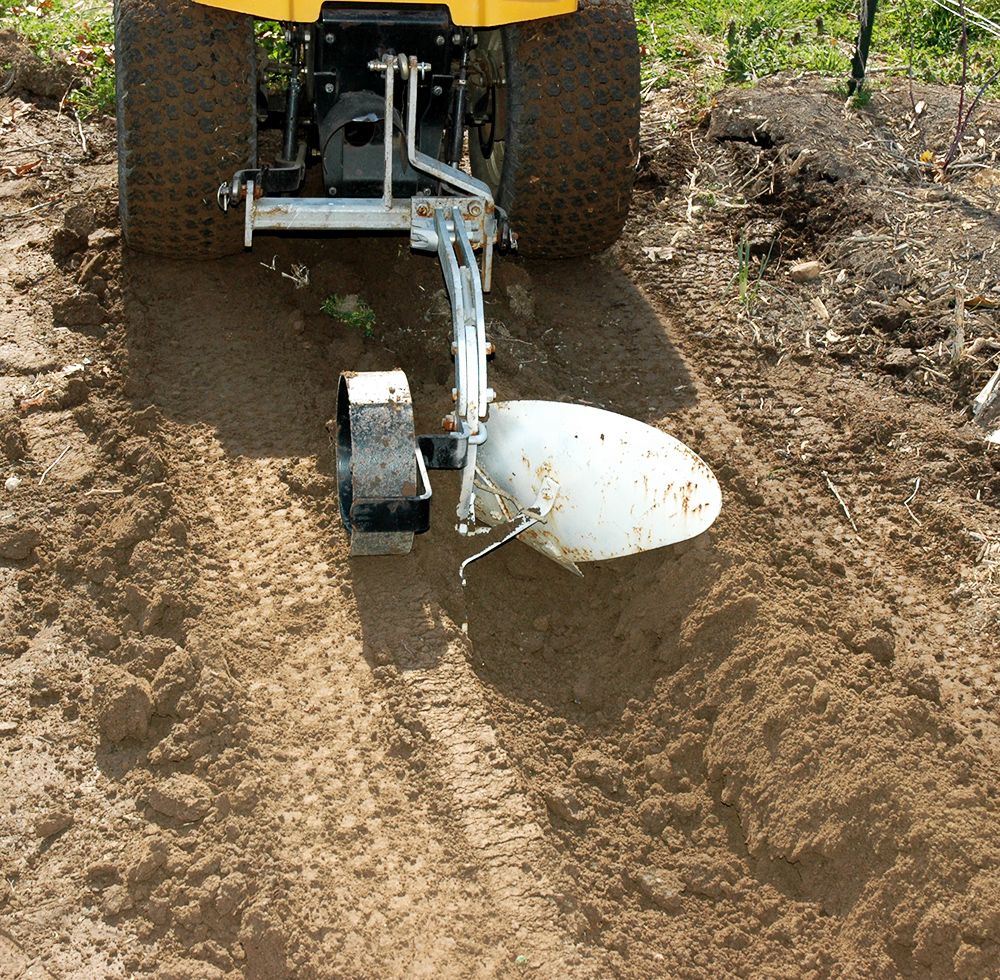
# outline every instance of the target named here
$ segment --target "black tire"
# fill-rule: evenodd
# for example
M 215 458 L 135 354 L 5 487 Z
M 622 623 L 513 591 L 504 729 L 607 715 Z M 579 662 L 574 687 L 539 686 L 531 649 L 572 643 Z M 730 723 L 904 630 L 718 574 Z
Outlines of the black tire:
M 521 251 L 527 255 L 557 258 L 590 255 L 606 249 L 618 238 L 627 217 L 638 150 L 640 97 L 639 55 L 635 21 L 630 0 L 582 0 L 575 14 L 513 25 L 479 35 L 482 49 L 502 47 L 504 65 L 491 69 L 504 80 L 494 94 L 506 116 L 501 163 L 488 163 L 478 129 L 471 130 L 469 143 L 472 172 L 492 186 L 498 204 L 507 211 Z
M 256 158 L 256 99 L 253 18 L 183 0 L 115 0 L 116 68 L 120 213 L 124 240 L 136 250 L 168 257 L 201 259 L 218 257 L 241 251 L 243 228 L 239 213 L 222 214 L 216 203 L 217 188 L 238 170 L 253 166 Z

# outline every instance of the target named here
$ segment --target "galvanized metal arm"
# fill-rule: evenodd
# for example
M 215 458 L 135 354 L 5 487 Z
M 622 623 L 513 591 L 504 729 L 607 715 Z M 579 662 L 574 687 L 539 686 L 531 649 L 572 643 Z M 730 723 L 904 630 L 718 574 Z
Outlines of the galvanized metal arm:
M 242 172 L 220 190 L 220 203 L 245 198 L 245 245 L 251 246 L 255 232 L 283 230 L 325 231 L 409 231 L 411 248 L 438 255 L 452 310 L 451 353 L 455 360 L 454 409 L 445 420 L 445 427 L 456 444 L 456 452 L 441 451 L 446 458 L 465 458 L 457 512 L 459 530 L 466 534 L 474 520 L 477 447 L 487 438 L 485 420 L 495 392 L 487 385 L 487 344 L 482 294 L 491 286 L 494 246 L 499 236 L 497 210 L 488 184 L 419 150 L 416 146 L 418 83 L 429 67 L 412 56 L 387 54 L 369 63 L 369 69 L 384 76 L 384 168 L 381 198 L 345 199 L 258 196 L 259 172 Z M 393 129 L 395 82 L 398 75 L 407 85 L 406 121 L 403 129 L 409 166 L 433 179 L 441 192 L 398 200 L 393 198 L 395 133 Z

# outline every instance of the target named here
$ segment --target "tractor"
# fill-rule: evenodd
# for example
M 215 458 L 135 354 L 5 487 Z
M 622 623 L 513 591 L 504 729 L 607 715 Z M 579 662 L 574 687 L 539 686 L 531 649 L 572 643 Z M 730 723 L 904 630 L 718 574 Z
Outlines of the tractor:
M 692 450 L 658 429 L 594 407 L 559 402 L 499 400 L 488 382 L 489 359 L 496 353 L 487 336 L 482 295 L 490 289 L 494 257 L 505 252 L 573 261 L 605 250 L 619 237 L 628 213 L 638 149 L 640 95 L 637 32 L 629 0 L 385 0 L 378 2 L 295 0 L 115 0 L 120 213 L 124 239 L 132 249 L 174 259 L 212 259 L 251 248 L 256 235 L 292 231 L 310 235 L 393 233 L 408 236 L 412 250 L 437 255 L 451 304 L 454 386 L 440 432 L 416 436 L 409 387 L 403 369 L 340 375 L 335 430 L 339 505 L 352 556 L 407 554 L 428 526 L 432 493 L 428 470 L 461 470 L 455 529 L 464 536 L 504 529 L 499 538 L 461 565 L 462 582 L 468 563 L 517 537 L 575 573 L 579 563 L 660 547 L 702 533 L 720 512 L 721 490 L 708 467 Z M 256 25 L 266 23 L 282 66 L 282 85 L 262 85 Z

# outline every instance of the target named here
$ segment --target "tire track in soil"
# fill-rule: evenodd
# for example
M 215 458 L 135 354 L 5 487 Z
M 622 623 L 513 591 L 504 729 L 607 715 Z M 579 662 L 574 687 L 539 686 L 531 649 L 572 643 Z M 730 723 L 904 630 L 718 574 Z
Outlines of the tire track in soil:
M 345 808 L 356 812 L 393 797 L 394 780 L 371 777 L 379 752 L 416 761 L 421 773 L 406 812 L 422 829 L 411 836 L 379 823 L 393 853 L 419 839 L 463 831 L 457 851 L 429 852 L 435 880 L 459 878 L 467 860 L 487 873 L 456 916 L 470 927 L 458 943 L 481 953 L 493 919 L 505 923 L 506 960 L 525 949 L 550 971 L 643 973 L 772 964 L 788 974 L 852 963 L 887 969 L 892 957 L 870 947 L 880 927 L 923 962 L 934 962 L 935 922 L 948 887 L 982 890 L 991 878 L 957 871 L 955 853 L 989 825 L 992 803 L 976 794 L 959 831 L 943 832 L 955 804 L 934 805 L 934 794 L 952 786 L 966 751 L 951 748 L 948 724 L 922 703 L 937 696 L 923 669 L 911 675 L 906 630 L 898 634 L 897 668 L 839 655 L 837 605 L 856 605 L 859 631 L 904 604 L 868 576 L 872 557 L 843 538 L 834 504 L 801 481 L 755 493 L 767 456 L 736 427 L 704 378 L 677 358 L 662 321 L 621 273 L 599 264 L 536 267 L 533 292 L 543 321 L 553 323 L 542 366 L 517 373 L 505 362 L 493 374 L 504 392 L 556 396 L 566 392 L 662 423 L 700 449 L 723 474 L 729 508 L 713 534 L 691 550 L 675 549 L 594 568 L 583 584 L 557 576 L 533 553 L 513 549 L 478 573 L 468 604 L 472 647 L 454 626 L 466 616 L 453 579 L 460 548 L 447 534 L 448 506 L 439 506 L 434 533 L 409 560 L 346 565 L 329 478 L 329 451 L 319 434 L 343 354 L 335 343 L 317 357 L 320 323 L 310 321 L 300 347 L 279 332 L 288 309 L 247 262 L 203 275 L 246 279 L 240 304 L 217 308 L 214 334 L 204 334 L 202 299 L 165 326 L 159 377 L 189 376 L 160 405 L 173 419 L 214 425 L 216 462 L 205 469 L 220 498 L 212 548 L 225 566 L 247 557 L 247 595 L 223 599 L 235 611 L 213 622 L 221 597 L 206 590 L 198 630 L 239 633 L 244 650 L 235 657 L 271 698 L 258 729 L 262 754 L 285 758 L 271 782 L 281 800 L 305 799 L 315 780 L 287 772 L 299 766 L 294 701 L 317 683 L 313 658 L 287 656 L 288 645 L 324 635 L 338 643 L 335 693 L 341 712 L 320 709 L 321 728 L 347 727 L 340 754 L 365 742 L 359 782 L 346 781 Z M 381 343 L 353 351 L 357 368 L 408 366 L 418 403 L 433 390 L 425 372 L 441 343 L 402 313 L 421 274 L 419 259 L 396 259 L 402 274 L 372 297 L 386 332 Z M 367 836 L 362 858 L 334 848 L 332 864 L 350 867 L 345 908 L 369 909 L 356 877 L 369 875 L 377 894 L 391 875 Z M 899 739 L 931 738 L 924 788 L 910 787 Z M 576 764 L 589 749 L 619 768 L 621 789 L 607 792 Z M 944 871 L 892 859 L 894 837 L 925 840 Z M 293 869 L 308 833 L 296 819 L 274 829 L 278 850 Z M 373 948 L 371 970 L 391 961 L 379 919 L 358 926 Z M 892 912 L 886 898 L 909 881 L 927 892 L 914 908 Z M 195 508 L 204 495 L 204 454 L 185 463 Z M 364 700 L 385 702 L 385 728 L 349 709 Z M 351 260 L 364 268 L 386 262 L 384 247 L 361 245 Z M 864 760 L 854 771 L 844 765 L 859 731 L 867 732 Z M 602 331 L 630 323 L 621 347 L 601 348 Z M 335 963 L 352 938 L 338 933 L 321 951 Z M 902 796 L 926 813 L 915 821 L 885 801 Z M 843 794 L 843 808 L 824 817 L 825 785 Z M 327 887 L 313 924 L 317 936 L 332 911 Z M 600 961 L 586 964 L 568 947 L 583 938 Z M 309 908 L 307 893 L 291 884 L 291 907 Z M 700 946 L 717 932 L 723 939 L 708 958 Z M 988 952 L 960 953 L 964 963 L 989 962 Z M 807 954 L 785 947 L 787 935 L 804 940 Z M 856 837 L 857 819 L 870 829 L 871 840 Z M 864 853 L 864 876 L 847 866 Z M 203 281 L 193 295 L 212 294 L 211 281 Z M 920 588 L 903 575 L 902 595 Z M 752 911 L 762 888 L 765 909 Z M 426 883 L 408 881 L 410 896 Z
M 178 504 L 187 514 L 202 515 L 191 545 L 201 572 L 191 600 L 201 609 L 188 640 L 218 649 L 245 688 L 254 749 L 269 785 L 265 809 L 281 816 L 256 847 L 271 847 L 292 920 L 309 947 L 311 968 L 421 975 L 441 972 L 461 953 L 490 975 L 522 953 L 549 975 L 590 975 L 556 909 L 545 870 L 554 858 L 519 774 L 498 744 L 461 630 L 430 603 L 415 617 L 406 608 L 416 600 L 411 563 L 402 573 L 372 574 L 348 566 L 330 481 L 283 461 L 286 450 L 329 463 L 321 408 L 331 411 L 337 370 L 271 326 L 268 311 L 284 302 L 250 257 L 228 265 L 224 279 L 245 275 L 255 283 L 238 303 L 212 286 L 220 267 L 200 271 L 133 259 L 131 290 L 146 311 L 133 341 L 149 368 L 154 401 L 169 420 L 164 451 L 176 479 Z M 179 276 L 185 278 L 188 301 L 176 294 Z M 364 619 L 360 616 L 354 590 L 363 590 Z

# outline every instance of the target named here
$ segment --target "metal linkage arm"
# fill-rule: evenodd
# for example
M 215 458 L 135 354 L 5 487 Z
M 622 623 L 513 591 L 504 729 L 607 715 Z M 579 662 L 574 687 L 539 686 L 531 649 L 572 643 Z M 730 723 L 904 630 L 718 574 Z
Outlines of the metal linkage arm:
M 487 416 L 489 404 L 496 395 L 487 383 L 487 348 L 482 285 L 468 231 L 458 206 L 449 208 L 439 207 L 433 211 L 437 251 L 452 309 L 452 350 L 455 360 L 455 375 L 453 427 L 468 439 L 469 448 L 463 473 L 457 516 L 462 523 L 472 519 L 474 506 L 473 496 L 477 445 L 486 440 L 486 427 L 483 421 Z

